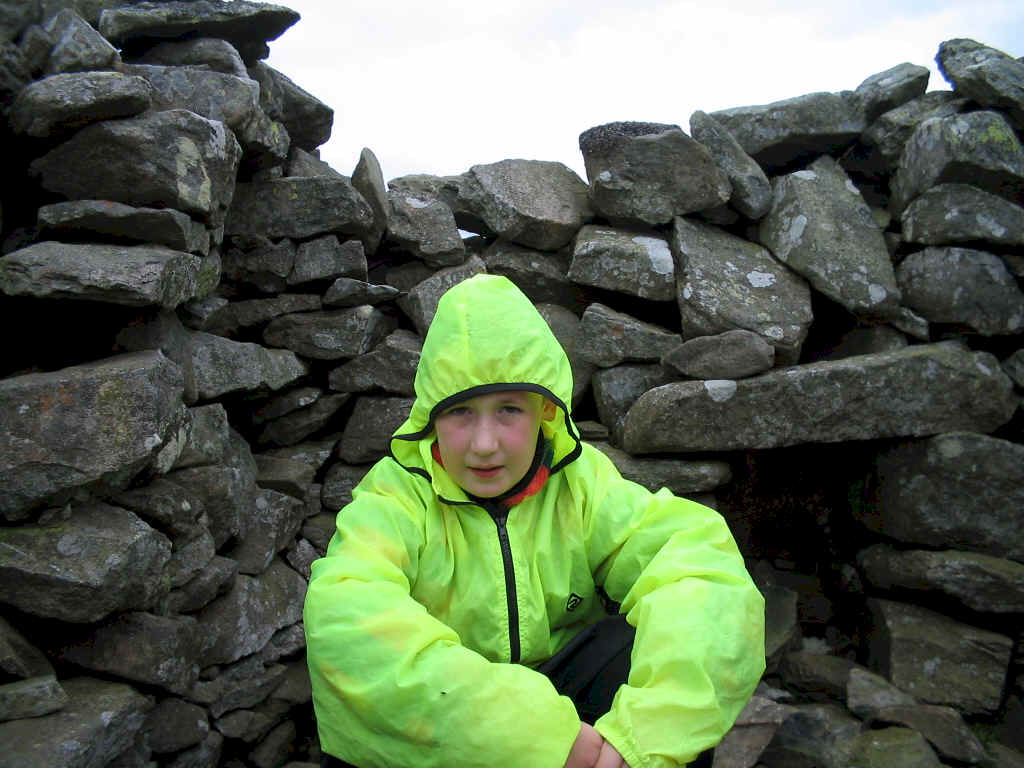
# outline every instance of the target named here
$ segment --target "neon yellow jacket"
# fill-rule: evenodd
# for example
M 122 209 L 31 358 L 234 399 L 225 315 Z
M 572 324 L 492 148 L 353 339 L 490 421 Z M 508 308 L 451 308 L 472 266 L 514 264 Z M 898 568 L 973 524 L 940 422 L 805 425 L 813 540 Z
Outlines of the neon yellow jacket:
M 683 765 L 721 738 L 745 704 L 764 670 L 764 602 L 751 580 L 724 520 L 713 510 L 663 491 L 654 494 L 622 478 L 604 454 L 581 442 L 564 404 L 571 402 L 572 380 L 567 357 L 532 304 L 505 278 L 482 274 L 449 290 L 442 298 L 424 343 L 411 415 L 391 439 L 391 456 L 378 462 L 353 491 L 353 501 L 341 510 L 326 556 L 314 562 L 304 612 L 308 659 L 321 744 L 325 751 L 362 767 L 561 768 L 579 730 L 574 704 L 531 667 L 552 656 L 582 628 L 606 615 L 597 589 L 602 588 L 637 629 L 629 681 L 595 726 L 633 768 Z M 556 419 L 541 426 L 554 451 L 551 475 L 540 492 L 510 509 L 505 520 L 471 501 L 432 457 L 432 417 L 453 398 L 505 388 L 532 389 L 559 405 Z

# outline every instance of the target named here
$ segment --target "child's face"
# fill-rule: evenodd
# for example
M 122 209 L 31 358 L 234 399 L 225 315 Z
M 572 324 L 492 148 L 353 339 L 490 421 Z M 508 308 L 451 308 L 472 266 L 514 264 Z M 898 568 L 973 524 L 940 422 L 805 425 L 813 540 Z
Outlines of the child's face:
M 534 458 L 540 421 L 554 418 L 555 405 L 538 394 L 522 391 L 505 391 L 478 396 L 462 402 L 441 413 L 435 423 L 439 451 L 445 469 L 458 485 L 469 493 L 482 498 L 493 498 L 512 488 L 527 472 Z

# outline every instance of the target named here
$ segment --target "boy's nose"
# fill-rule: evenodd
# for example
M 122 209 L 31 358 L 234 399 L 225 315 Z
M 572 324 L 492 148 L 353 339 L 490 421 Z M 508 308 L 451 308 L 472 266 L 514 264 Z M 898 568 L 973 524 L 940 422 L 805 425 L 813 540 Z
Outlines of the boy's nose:
M 480 423 L 474 431 L 470 444 L 471 450 L 478 455 L 485 455 L 493 453 L 497 450 L 497 440 L 493 430 L 487 423 Z

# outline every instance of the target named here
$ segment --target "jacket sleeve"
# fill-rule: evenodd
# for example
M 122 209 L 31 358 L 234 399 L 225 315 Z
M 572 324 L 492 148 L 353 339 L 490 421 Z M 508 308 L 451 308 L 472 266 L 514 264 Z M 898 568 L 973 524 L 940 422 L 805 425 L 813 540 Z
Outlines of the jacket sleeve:
M 593 483 L 585 517 L 591 572 L 637 630 L 628 684 L 620 688 L 610 711 L 596 722 L 597 730 L 616 747 L 632 768 L 658 768 L 689 763 L 702 751 L 718 743 L 748 701 L 764 670 L 764 600 L 750 578 L 725 520 L 714 510 L 661 489 L 657 494 L 622 478 L 606 456 L 591 450 Z
M 375 491 L 373 477 L 354 492 L 354 501 L 339 513 L 337 527 L 326 556 L 314 563 L 304 609 L 308 661 L 320 738 L 325 751 L 363 767 L 382 766 L 530 766 L 561 768 L 580 727 L 572 702 L 558 695 L 546 677 L 521 665 L 494 663 L 462 645 L 455 631 L 429 614 L 410 594 L 424 534 L 414 494 Z M 395 481 L 386 471 L 377 488 Z

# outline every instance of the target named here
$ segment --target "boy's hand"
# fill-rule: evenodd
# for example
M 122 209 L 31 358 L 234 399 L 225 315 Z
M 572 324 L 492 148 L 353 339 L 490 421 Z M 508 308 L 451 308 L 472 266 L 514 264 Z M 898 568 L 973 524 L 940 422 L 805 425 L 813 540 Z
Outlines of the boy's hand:
M 563 768 L 630 768 L 616 749 L 609 743 L 589 724 L 581 722 L 580 730 Z

